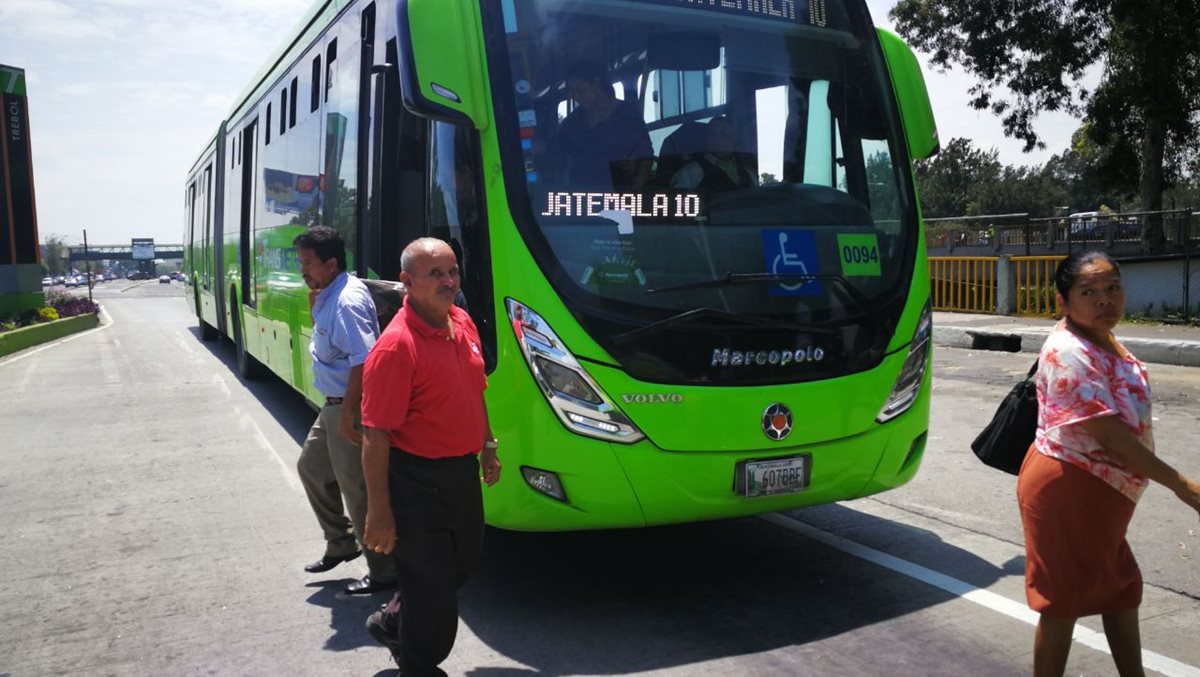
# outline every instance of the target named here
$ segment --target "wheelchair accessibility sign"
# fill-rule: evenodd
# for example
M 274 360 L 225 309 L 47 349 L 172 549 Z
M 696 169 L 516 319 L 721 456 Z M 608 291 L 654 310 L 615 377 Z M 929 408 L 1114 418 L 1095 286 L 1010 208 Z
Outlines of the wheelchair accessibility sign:
M 808 230 L 788 229 L 762 229 L 762 235 L 767 272 L 783 276 L 801 276 L 818 274 L 820 269 L 814 232 Z M 821 282 L 817 280 L 789 279 L 769 287 L 769 296 L 790 296 L 819 295 L 823 293 Z

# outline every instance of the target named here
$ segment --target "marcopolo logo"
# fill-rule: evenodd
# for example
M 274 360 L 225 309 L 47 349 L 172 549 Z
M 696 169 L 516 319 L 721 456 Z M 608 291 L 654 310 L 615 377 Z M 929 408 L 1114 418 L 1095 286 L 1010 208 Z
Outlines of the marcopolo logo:
M 681 394 L 667 393 L 636 393 L 634 394 L 622 394 L 622 400 L 628 404 L 661 404 L 668 403 L 675 404 L 682 403 L 684 398 Z
M 809 346 L 796 348 L 795 350 L 733 351 L 726 349 L 714 349 L 712 355 L 712 366 L 757 366 L 776 365 L 783 366 L 808 362 L 821 362 L 825 356 L 825 352 L 821 347 Z

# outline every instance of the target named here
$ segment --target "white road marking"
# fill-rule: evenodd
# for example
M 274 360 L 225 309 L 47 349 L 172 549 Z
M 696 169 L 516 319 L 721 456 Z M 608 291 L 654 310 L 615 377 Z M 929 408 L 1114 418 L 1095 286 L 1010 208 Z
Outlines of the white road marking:
M 181 329 L 175 334 L 175 338 L 178 345 L 190 355 L 195 355 L 196 351 L 192 344 L 194 341 L 194 337 L 189 329 Z
M 102 344 L 100 347 L 103 356 L 99 361 L 103 373 L 104 383 L 115 385 L 120 385 L 122 381 L 121 375 L 116 365 L 116 352 L 112 346 Z
M 51 348 L 93 333 L 105 330 L 112 326 L 114 322 L 103 307 L 101 305 L 100 315 L 102 324 L 98 327 L 71 335 L 58 340 L 4 359 L 0 359 L 0 367 L 17 362 Z
M 761 515 L 764 520 L 805 537 L 895 572 L 909 577 L 1033 626 L 1037 626 L 1039 615 L 1023 604 L 946 575 L 868 547 L 780 514 Z M 1200 669 L 1152 651 L 1142 650 L 1144 667 L 1171 677 L 1200 677 Z M 1093 649 L 1111 654 L 1104 634 L 1076 624 L 1073 637 L 1076 642 Z
M 232 398 L 232 393 L 226 381 L 218 374 L 214 374 L 212 377 L 212 382 L 218 385 L 222 391 L 226 399 Z
M 38 372 L 36 364 L 28 364 L 24 370 L 24 373 L 16 389 L 16 392 L 25 392 L 27 389 L 34 375 Z
M 252 417 L 242 412 L 241 419 L 243 427 L 248 427 L 253 431 L 256 441 L 267 450 L 279 465 L 282 474 L 289 485 L 294 491 L 300 494 L 304 492 L 294 468 L 289 466 L 270 442 Z

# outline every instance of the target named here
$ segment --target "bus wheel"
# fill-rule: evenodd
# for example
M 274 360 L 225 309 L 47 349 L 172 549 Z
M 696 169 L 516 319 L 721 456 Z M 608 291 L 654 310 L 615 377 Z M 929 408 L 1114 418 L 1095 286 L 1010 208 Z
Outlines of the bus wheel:
M 210 325 L 201 318 L 198 318 L 198 320 L 200 331 L 200 337 L 202 341 L 210 342 L 216 340 L 219 336 L 218 330 Z
M 200 337 L 202 341 L 209 342 L 216 340 L 219 336 L 218 330 L 214 327 L 205 322 L 200 311 L 201 307 L 198 291 L 195 295 L 195 305 L 200 332 Z
M 245 380 L 256 380 L 262 376 L 265 370 L 260 362 L 248 352 L 246 348 L 240 318 L 240 306 L 236 304 L 236 296 L 231 295 L 232 321 L 233 338 L 235 342 L 238 374 Z

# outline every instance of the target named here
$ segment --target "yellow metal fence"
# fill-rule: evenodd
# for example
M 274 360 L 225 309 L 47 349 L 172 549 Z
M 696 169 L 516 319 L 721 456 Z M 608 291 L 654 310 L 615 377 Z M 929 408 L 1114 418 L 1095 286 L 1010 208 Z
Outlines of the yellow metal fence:
M 997 278 L 1000 261 L 998 257 L 928 257 L 933 309 L 943 311 L 988 313 L 1011 312 L 1013 300 L 1010 287 L 1006 310 L 997 308 Z M 1015 312 L 1019 315 L 1052 317 L 1058 315 L 1053 275 L 1058 265 L 1066 256 L 1050 256 L 1010 257 L 1010 283 L 1015 287 Z
M 1053 256 L 1012 257 L 1016 283 L 1016 311 L 1018 315 L 1054 316 L 1059 313 L 1055 298 L 1054 273 L 1059 263 L 1067 257 L 1060 255 Z
M 938 310 L 965 312 L 996 313 L 996 275 L 998 258 L 994 257 L 929 257 L 928 262 L 931 285 L 933 309 Z

